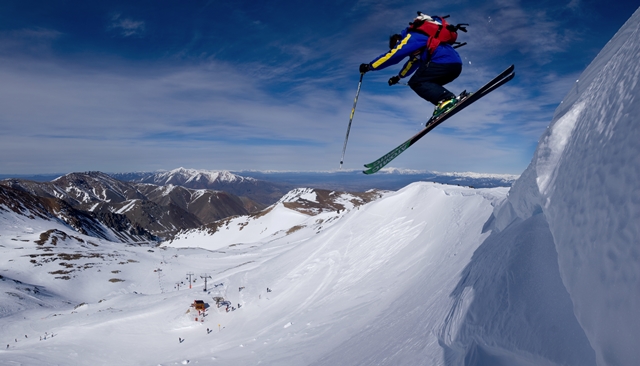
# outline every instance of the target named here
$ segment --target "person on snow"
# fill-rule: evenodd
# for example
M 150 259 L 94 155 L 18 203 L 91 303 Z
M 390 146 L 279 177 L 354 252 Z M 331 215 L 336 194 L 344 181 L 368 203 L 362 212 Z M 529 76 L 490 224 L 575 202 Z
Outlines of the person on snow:
M 361 64 L 359 70 L 363 74 L 369 71 L 381 70 L 398 63 L 408 57 L 408 61 L 404 65 L 397 76 L 391 77 L 388 82 L 390 86 L 397 84 L 400 80 L 413 74 L 408 83 L 412 90 L 421 97 L 436 106 L 433 116 L 435 116 L 453 107 L 458 101 L 458 97 L 443 86 L 455 80 L 461 74 L 462 68 L 462 60 L 452 44 L 440 42 L 434 50 L 430 51 L 428 45 L 430 37 L 423 33 L 416 31 L 410 26 L 405 29 L 399 34 L 392 35 L 389 40 L 389 51 L 381 55 L 370 62 Z M 423 17 L 442 22 L 443 20 L 438 17 L 432 17 L 419 13 L 419 17 L 414 21 L 421 21 Z

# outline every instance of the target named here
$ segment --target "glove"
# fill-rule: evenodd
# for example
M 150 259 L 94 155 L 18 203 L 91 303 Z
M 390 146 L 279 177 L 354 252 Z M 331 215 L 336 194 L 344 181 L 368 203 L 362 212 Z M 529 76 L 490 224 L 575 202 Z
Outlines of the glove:
M 388 81 L 389 86 L 395 85 L 396 84 L 400 81 L 400 77 L 398 76 L 392 76 Z
M 371 66 L 368 64 L 366 64 L 364 63 L 360 65 L 359 70 L 361 74 L 363 74 L 371 70 Z

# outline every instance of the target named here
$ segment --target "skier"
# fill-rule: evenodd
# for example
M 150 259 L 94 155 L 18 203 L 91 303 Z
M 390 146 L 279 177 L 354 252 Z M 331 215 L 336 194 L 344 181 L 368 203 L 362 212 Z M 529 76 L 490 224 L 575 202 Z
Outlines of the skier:
M 438 17 L 433 17 L 420 13 L 411 26 L 406 28 L 399 34 L 392 35 L 389 40 L 390 51 L 379 56 L 369 63 L 360 64 L 359 72 L 363 74 L 369 71 L 377 71 L 399 63 L 403 59 L 409 57 L 397 76 L 391 77 L 387 83 L 391 86 L 398 83 L 401 79 L 413 74 L 408 83 L 412 90 L 424 99 L 430 102 L 436 106 L 433 115 L 436 116 L 453 107 L 458 101 L 458 97 L 442 86 L 454 81 L 462 72 L 462 61 L 458 53 L 450 43 L 440 42 L 432 51 L 428 45 L 431 38 L 424 33 L 416 30 L 412 25 L 429 19 L 442 24 L 443 20 Z

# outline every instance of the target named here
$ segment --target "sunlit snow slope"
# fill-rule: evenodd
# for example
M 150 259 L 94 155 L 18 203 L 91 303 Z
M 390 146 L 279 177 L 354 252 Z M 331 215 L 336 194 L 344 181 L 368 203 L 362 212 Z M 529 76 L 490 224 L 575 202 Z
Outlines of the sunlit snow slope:
M 262 219 L 242 221 L 248 237 L 240 243 L 216 246 L 212 251 L 166 247 L 151 250 L 101 241 L 83 250 L 89 239 L 79 234 L 42 245 L 34 242 L 50 224 L 4 213 L 0 214 L 2 265 L 0 289 L 13 294 L 0 304 L 0 336 L 11 347 L 0 350 L 0 363 L 83 365 L 87 364 L 124 365 L 189 363 L 235 365 L 291 365 L 336 364 L 332 355 L 343 355 L 340 364 L 399 364 L 388 359 L 393 348 L 400 348 L 404 364 L 437 364 L 443 357 L 436 330 L 443 325 L 452 302 L 449 296 L 475 249 L 488 234 L 481 232 L 495 205 L 504 199 L 508 188 L 475 189 L 417 182 L 398 192 L 390 192 L 368 204 L 310 216 L 302 221 L 282 206 L 266 211 Z M 204 322 L 196 321 L 188 305 L 199 298 L 211 306 Z M 264 228 L 270 225 L 299 227 L 277 235 L 260 236 L 252 227 Z M 184 282 L 189 271 L 197 281 L 193 289 L 172 287 L 175 283 Z M 214 297 L 224 297 L 236 310 L 228 312 L 215 306 Z M 313 190 L 296 194 L 310 203 L 314 200 Z M 345 358 L 340 347 L 355 340 L 357 347 L 349 349 Z M 209 292 L 203 292 L 202 274 L 208 274 Z M 58 224 L 58 236 L 71 231 Z M 68 271 L 64 280 L 56 269 Z M 85 253 L 74 261 L 73 253 Z M 49 333 L 48 340 L 38 340 Z
M 443 342 L 447 348 L 447 365 L 484 365 L 551 364 L 574 365 L 640 365 L 640 62 L 640 9 L 629 20 L 585 71 L 559 107 L 550 126 L 541 139 L 531 164 L 514 185 L 506 202 L 496 210 L 492 234 L 478 249 L 453 295 L 457 302 L 471 302 L 466 313 L 454 306 L 451 315 L 463 317 L 445 328 Z

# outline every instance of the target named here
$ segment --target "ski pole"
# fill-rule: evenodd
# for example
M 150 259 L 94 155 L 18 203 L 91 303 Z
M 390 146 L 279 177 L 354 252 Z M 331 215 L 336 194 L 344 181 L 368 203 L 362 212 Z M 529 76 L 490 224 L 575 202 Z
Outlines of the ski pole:
M 340 169 L 342 169 L 347 144 L 351 126 L 355 111 L 356 106 L 361 88 L 362 83 L 364 74 L 365 73 L 361 73 L 354 102 L 350 116 L 350 120 L 349 121 L 343 148 L 341 161 L 340 162 Z

